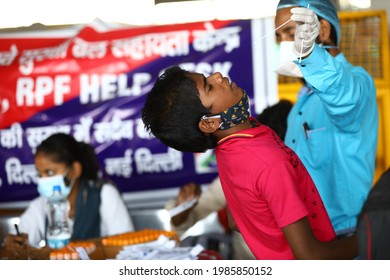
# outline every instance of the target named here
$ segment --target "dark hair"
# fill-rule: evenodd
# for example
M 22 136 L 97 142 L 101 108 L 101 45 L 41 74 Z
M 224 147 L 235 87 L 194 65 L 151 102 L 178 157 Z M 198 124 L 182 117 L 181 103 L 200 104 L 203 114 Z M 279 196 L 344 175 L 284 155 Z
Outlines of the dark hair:
M 202 116 L 210 114 L 210 111 L 202 105 L 196 83 L 188 76 L 189 72 L 177 66 L 171 66 L 157 79 L 152 89 L 148 94 L 142 112 L 142 118 L 146 130 L 148 131 L 166 145 L 180 151 L 187 152 L 203 152 L 216 146 L 217 141 L 215 136 L 211 134 L 205 134 L 199 129 L 198 124 Z
M 287 128 L 287 118 L 290 111 L 293 105 L 291 101 L 282 99 L 277 103 L 264 109 L 262 113 L 256 118 L 259 122 L 268 126 L 275 131 L 282 140 L 284 140 Z
M 82 166 L 82 173 L 79 179 L 94 180 L 98 179 L 98 173 L 100 168 L 98 160 L 93 147 L 89 144 L 82 142 L 76 141 L 74 137 L 70 135 L 63 133 L 57 133 L 50 136 L 46 139 L 37 147 L 35 155 L 41 153 L 49 156 L 52 161 L 59 163 L 63 163 L 70 167 L 74 162 L 79 162 Z

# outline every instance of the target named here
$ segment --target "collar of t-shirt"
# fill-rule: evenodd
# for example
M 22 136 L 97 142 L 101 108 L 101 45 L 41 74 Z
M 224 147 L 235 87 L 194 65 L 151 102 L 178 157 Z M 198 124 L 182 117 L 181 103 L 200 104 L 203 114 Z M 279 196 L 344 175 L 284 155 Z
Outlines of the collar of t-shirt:
M 222 143 L 234 138 L 253 138 L 255 135 L 255 131 L 249 128 L 229 135 L 223 138 L 218 141 L 217 145 L 219 145 Z M 250 117 L 249 120 L 253 125 L 253 127 L 259 126 L 260 124 L 254 117 Z

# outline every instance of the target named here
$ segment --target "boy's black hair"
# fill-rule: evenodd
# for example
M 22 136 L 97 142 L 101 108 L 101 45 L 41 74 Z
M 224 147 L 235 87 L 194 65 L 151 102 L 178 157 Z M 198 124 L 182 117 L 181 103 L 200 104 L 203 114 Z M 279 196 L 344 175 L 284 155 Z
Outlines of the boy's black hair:
M 38 145 L 35 155 L 41 153 L 47 155 L 53 161 L 59 163 L 63 163 L 69 167 L 75 162 L 79 162 L 82 166 L 82 173 L 80 177 L 82 179 L 90 180 L 94 180 L 98 179 L 98 175 L 100 167 L 99 162 L 96 155 L 93 147 L 89 144 L 82 142 L 78 142 L 73 136 L 63 133 L 55 133 L 47 138 Z
M 211 134 L 206 134 L 201 131 L 198 126 L 200 120 L 203 115 L 209 115 L 210 111 L 203 106 L 199 97 L 199 93 L 195 82 L 189 76 L 189 72 L 177 66 L 170 66 L 157 80 L 152 89 L 148 94 L 142 112 L 142 119 L 146 130 L 148 131 L 166 145 L 182 152 L 204 152 L 215 147 L 217 143 L 216 137 Z

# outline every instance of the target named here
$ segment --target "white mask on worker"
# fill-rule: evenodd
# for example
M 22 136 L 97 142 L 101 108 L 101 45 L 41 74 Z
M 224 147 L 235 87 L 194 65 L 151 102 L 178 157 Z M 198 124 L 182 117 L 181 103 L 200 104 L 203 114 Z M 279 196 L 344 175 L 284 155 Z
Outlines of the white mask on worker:
M 68 175 L 69 171 L 68 169 L 64 174 L 60 174 L 52 176 L 44 177 L 39 177 L 37 180 L 37 187 L 38 193 L 42 196 L 50 199 L 53 194 L 53 189 L 56 185 L 60 188 L 60 192 L 63 198 L 67 198 L 74 184 L 75 180 L 74 178 L 70 183 L 67 179 L 64 178 Z M 66 181 L 67 181 L 69 185 L 67 185 Z
M 303 78 L 303 76 L 300 68 L 292 61 L 297 59 L 293 51 L 294 44 L 294 41 L 282 41 L 279 45 L 279 63 L 277 68 L 275 71 L 277 74 L 287 76 Z

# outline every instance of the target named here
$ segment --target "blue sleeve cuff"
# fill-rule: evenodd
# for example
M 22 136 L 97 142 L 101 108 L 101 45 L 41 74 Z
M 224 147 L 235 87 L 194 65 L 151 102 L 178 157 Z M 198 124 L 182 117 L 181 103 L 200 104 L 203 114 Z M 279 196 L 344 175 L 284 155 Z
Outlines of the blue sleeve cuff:
M 303 58 L 300 64 L 297 60 L 293 61 L 298 65 L 302 72 L 305 77 L 305 72 L 308 73 L 312 73 L 318 70 L 323 69 L 325 65 L 330 65 L 327 61 L 327 55 L 329 55 L 326 50 L 325 50 L 321 48 L 316 44 L 315 43 L 313 50 L 310 54 L 309 56 L 304 59 Z

